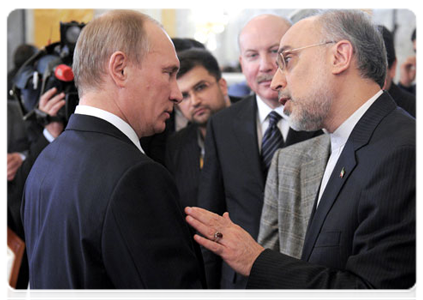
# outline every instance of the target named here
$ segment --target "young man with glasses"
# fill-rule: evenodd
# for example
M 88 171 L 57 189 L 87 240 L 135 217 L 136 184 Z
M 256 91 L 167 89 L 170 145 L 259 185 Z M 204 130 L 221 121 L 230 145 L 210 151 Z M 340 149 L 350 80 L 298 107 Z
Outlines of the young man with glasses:
M 200 171 L 203 166 L 204 152 L 205 154 L 204 142 L 208 120 L 215 113 L 227 107 L 232 103 L 240 99 L 229 97 L 227 91 L 227 82 L 222 76 L 220 68 L 216 59 L 210 52 L 204 49 L 194 49 L 183 50 L 177 54 L 180 62 L 180 69 L 177 75 L 177 82 L 182 94 L 182 101 L 174 108 L 180 110 L 183 116 L 189 121 L 189 125 L 171 136 L 168 140 L 166 151 L 166 166 L 174 177 L 179 190 L 181 207 L 197 205 L 198 190 Z

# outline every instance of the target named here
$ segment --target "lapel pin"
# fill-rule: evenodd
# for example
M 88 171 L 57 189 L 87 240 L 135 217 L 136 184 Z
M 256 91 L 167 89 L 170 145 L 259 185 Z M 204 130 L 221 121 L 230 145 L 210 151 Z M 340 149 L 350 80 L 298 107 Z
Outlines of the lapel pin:
M 339 177 L 342 179 L 344 177 L 345 173 L 345 168 L 343 167 L 340 173 Z

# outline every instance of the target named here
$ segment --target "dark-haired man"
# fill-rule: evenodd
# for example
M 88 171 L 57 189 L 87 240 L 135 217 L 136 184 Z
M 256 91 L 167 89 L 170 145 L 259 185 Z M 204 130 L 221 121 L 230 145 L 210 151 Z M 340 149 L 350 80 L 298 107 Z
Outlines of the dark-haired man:
M 401 66 L 400 70 L 401 74 L 400 81 L 398 85 L 402 88 L 420 98 L 420 83 L 412 84 L 420 68 L 420 23 L 414 30 L 411 36 L 411 41 L 413 44 L 413 48 L 415 55 L 408 57 L 405 61 Z
M 416 100 L 415 95 L 410 92 L 406 90 L 401 88 L 393 82 L 396 73 L 397 65 L 397 61 L 396 54 L 393 37 L 392 33 L 384 26 L 381 25 L 377 27 L 382 34 L 384 41 L 387 55 L 387 59 L 388 65 L 386 78 L 384 88 L 384 90 L 387 90 L 397 104 L 399 106 L 408 112 L 411 116 L 416 117 Z
M 174 176 L 176 182 L 180 193 L 180 200 L 182 207 L 188 206 L 197 205 L 198 189 L 199 179 L 205 153 L 204 142 L 208 120 L 215 113 L 229 106 L 231 102 L 239 99 L 235 98 L 229 98 L 227 91 L 228 90 L 226 81 L 222 76 L 221 70 L 215 57 L 208 51 L 204 49 L 191 49 L 180 52 L 178 55 L 180 62 L 180 69 L 177 75 L 177 82 L 182 94 L 182 102 L 178 104 L 178 108 L 183 115 L 190 123 L 190 124 L 169 138 L 166 151 L 166 166 Z

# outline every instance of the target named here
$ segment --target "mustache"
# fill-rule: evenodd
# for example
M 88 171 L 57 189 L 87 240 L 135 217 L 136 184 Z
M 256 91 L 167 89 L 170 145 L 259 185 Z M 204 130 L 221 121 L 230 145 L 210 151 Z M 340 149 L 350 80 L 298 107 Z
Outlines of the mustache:
M 273 75 L 269 74 L 262 74 L 264 75 L 259 75 L 256 80 L 257 83 L 260 83 L 266 81 L 271 81 L 273 79 Z
M 278 91 L 278 99 L 284 98 L 288 98 L 292 99 L 292 98 L 290 93 L 285 91 L 284 92 L 280 91 Z

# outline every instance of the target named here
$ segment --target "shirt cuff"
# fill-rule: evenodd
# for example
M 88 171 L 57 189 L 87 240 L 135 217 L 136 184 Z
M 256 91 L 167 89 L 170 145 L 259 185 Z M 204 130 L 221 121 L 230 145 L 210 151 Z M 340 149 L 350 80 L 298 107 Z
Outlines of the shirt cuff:
M 50 143 L 54 141 L 55 138 L 51 135 L 49 131 L 45 128 L 43 132 L 44 137 L 48 140 L 47 141 L 51 142 Z

